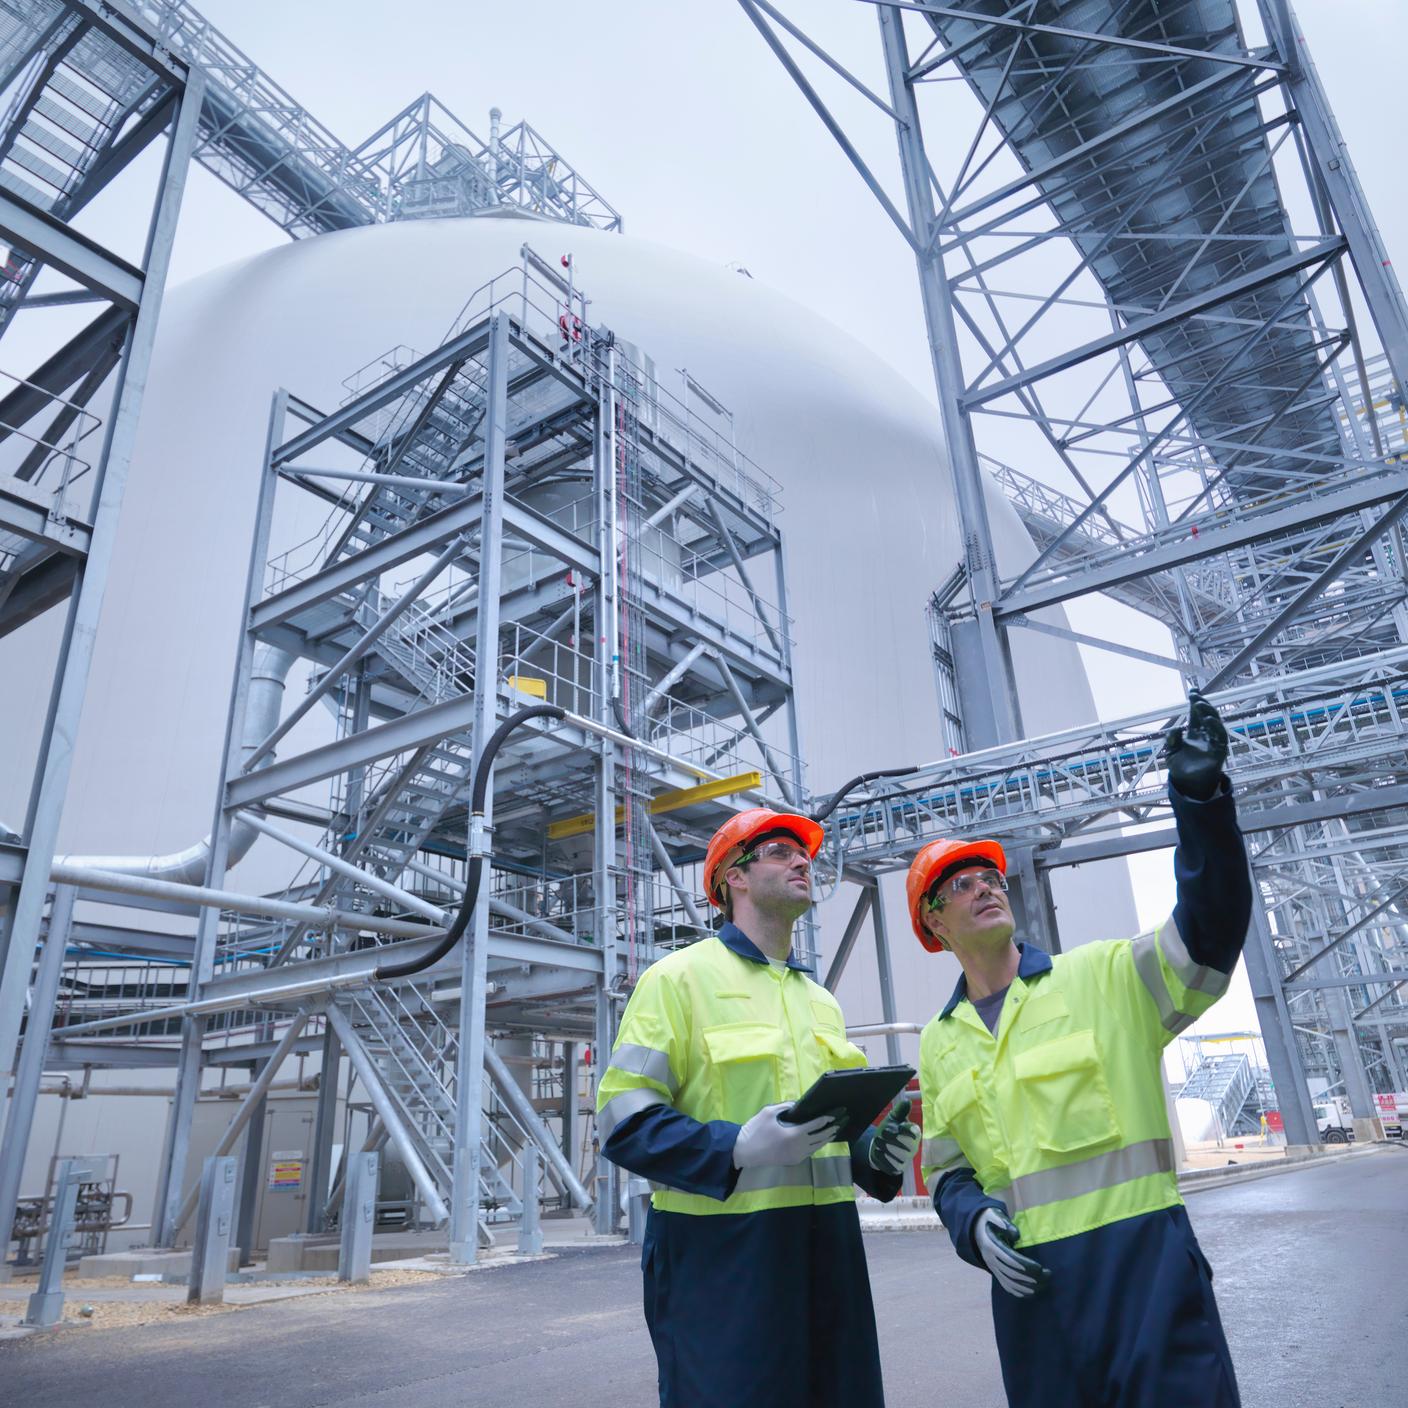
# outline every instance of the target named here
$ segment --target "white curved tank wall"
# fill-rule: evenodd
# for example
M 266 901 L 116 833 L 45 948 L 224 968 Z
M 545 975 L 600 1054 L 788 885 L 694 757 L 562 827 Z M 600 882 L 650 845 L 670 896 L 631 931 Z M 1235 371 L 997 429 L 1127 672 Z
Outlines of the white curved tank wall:
M 469 294 L 488 278 L 516 264 L 525 239 L 549 259 L 571 250 L 593 317 L 647 351 L 668 386 L 671 368 L 684 367 L 734 411 L 740 447 L 782 484 L 791 610 L 796 622 L 796 681 L 810 781 L 818 791 L 864 769 L 933 759 L 943 753 L 922 607 L 959 559 L 959 540 L 935 409 L 910 384 L 822 317 L 745 277 L 637 239 L 517 219 L 405 222 L 295 243 L 203 277 L 167 298 L 98 642 L 60 845 L 67 852 L 163 852 L 186 846 L 208 830 L 270 395 L 280 384 L 326 410 L 343 399 L 342 378 L 399 343 L 424 351 L 436 346 Z M 1028 729 L 1046 732 L 1096 716 L 1076 647 L 1028 632 L 1014 643 Z M 952 959 L 925 956 L 911 937 L 894 877 L 889 912 L 900 1018 L 922 1022 L 943 1003 L 958 971 Z M 1134 931 L 1133 903 L 1122 871 L 1095 884 L 1058 877 L 1067 942 Z M 858 948 L 840 993 L 852 1023 L 880 1020 L 873 960 L 866 943 Z M 999 551 L 1008 564 L 1030 555 L 1030 544 L 1005 499 L 990 493 Z M 823 949 L 833 948 L 849 909 L 848 888 L 821 912 Z M 0 702 L 0 711 L 35 718 L 41 699 L 37 686 Z M 40 676 L 48 621 L 16 643 Z M 247 886 L 266 883 L 260 856 L 273 844 L 261 840 L 235 877 Z M 19 814 L 23 800 L 0 785 L 0 817 Z M 267 883 L 288 873 L 282 854 Z

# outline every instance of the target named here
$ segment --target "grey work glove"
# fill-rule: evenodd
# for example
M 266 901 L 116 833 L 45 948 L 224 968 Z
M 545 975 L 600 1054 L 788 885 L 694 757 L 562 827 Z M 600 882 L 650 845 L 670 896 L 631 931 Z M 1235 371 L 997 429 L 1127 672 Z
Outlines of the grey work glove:
M 912 1103 L 906 1096 L 894 1103 L 888 1118 L 877 1130 L 869 1145 L 868 1157 L 871 1167 L 878 1171 L 892 1175 L 900 1175 L 917 1150 L 920 1140 L 920 1132 L 917 1126 L 907 1119 Z
M 1014 1297 L 1025 1298 L 1034 1295 L 1050 1278 L 1049 1270 L 1033 1259 L 1016 1251 L 1015 1246 L 1020 1234 L 1018 1228 L 1002 1214 L 991 1208 L 985 1208 L 975 1221 L 973 1236 L 974 1245 L 982 1260 L 1003 1290 Z
M 1189 717 L 1186 727 L 1174 727 L 1167 735 L 1163 751 L 1170 781 L 1179 793 L 1195 800 L 1206 801 L 1215 796 L 1220 786 L 1229 746 L 1227 731 L 1216 709 L 1195 689 L 1189 693 Z
M 803 1124 L 783 1123 L 778 1116 L 792 1109 L 792 1104 L 785 1102 L 766 1106 L 742 1126 L 733 1150 L 733 1165 L 740 1170 L 765 1165 L 794 1165 L 807 1159 L 824 1145 L 833 1140 L 844 1119 L 844 1112 L 835 1112 Z

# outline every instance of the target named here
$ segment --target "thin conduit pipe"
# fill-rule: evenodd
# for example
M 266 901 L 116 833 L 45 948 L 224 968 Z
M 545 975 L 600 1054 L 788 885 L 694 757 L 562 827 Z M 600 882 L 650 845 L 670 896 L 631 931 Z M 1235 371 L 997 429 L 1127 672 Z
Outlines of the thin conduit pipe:
M 471 799 L 470 837 L 474 854 L 470 856 L 465 885 L 465 893 L 453 922 L 441 941 L 422 957 L 397 964 L 384 965 L 377 968 L 373 976 L 381 982 L 414 975 L 436 964 L 456 946 L 468 928 L 476 907 L 484 869 L 485 855 L 479 848 L 489 781 L 495 756 L 509 735 L 524 724 L 536 718 L 548 718 L 562 722 L 567 716 L 565 711 L 554 705 L 540 705 L 518 710 L 501 723 L 485 745 L 476 766 Z

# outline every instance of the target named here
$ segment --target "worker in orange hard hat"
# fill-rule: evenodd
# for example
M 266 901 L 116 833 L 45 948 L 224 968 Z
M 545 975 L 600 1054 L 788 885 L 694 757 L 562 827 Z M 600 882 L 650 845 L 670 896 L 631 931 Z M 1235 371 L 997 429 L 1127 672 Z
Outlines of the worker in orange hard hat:
M 864 1054 L 847 1040 L 840 1005 L 792 953 L 792 929 L 811 904 L 811 864 L 824 839 L 821 826 L 805 816 L 760 808 L 742 812 L 717 829 L 707 848 L 702 879 L 707 898 L 725 917 L 716 935 L 670 955 L 645 970 L 623 1013 L 617 1042 L 598 1092 L 598 1133 L 605 1156 L 656 1185 L 642 1254 L 646 1319 L 657 1354 L 661 1408 L 727 1403 L 732 1408 L 882 1408 L 883 1398 L 875 1324 L 852 1184 L 883 1200 L 893 1199 L 920 1139 L 901 1099 L 883 1124 L 848 1143 L 837 1140 L 840 1112 L 799 1125 L 785 1119 L 793 1103 L 826 1071 L 866 1065 Z
M 964 971 L 948 1004 L 924 1029 L 919 1057 L 924 1121 L 921 1169 L 960 1257 L 991 1272 L 994 1326 L 1008 1401 L 1015 1408 L 1159 1408 L 1172 1402 L 1236 1408 L 1240 1398 L 1205 1259 L 1180 1199 L 1161 1070 L 1163 1048 L 1225 992 L 1251 917 L 1251 883 L 1225 763 L 1229 736 L 1214 706 L 1194 691 L 1187 726 L 1172 729 L 1165 744 L 1169 798 L 1177 827 L 1177 907 L 1163 925 L 1132 940 L 1089 942 L 1055 956 L 1015 940 L 1004 850 L 995 840 L 942 839 L 922 847 L 910 867 L 906 896 L 915 934 L 928 951 L 953 951 Z

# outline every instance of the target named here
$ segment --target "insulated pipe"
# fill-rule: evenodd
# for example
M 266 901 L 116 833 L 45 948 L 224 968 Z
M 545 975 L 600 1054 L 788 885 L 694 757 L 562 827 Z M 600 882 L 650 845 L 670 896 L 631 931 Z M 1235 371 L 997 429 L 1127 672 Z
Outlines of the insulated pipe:
M 594 1202 L 574 1172 L 570 1162 L 520 1086 L 516 1082 L 507 1066 L 491 1044 L 486 1042 L 484 1046 L 484 1064 L 504 1102 L 517 1120 L 530 1135 L 573 1200 L 582 1211 L 590 1213 Z
M 228 1155 L 258 1106 L 260 1099 L 268 1092 L 284 1060 L 292 1049 L 308 1018 L 308 1009 L 300 1008 L 293 1016 L 289 1026 L 273 1052 L 265 1063 L 257 1079 L 252 1082 L 242 1102 L 230 1120 L 212 1152 L 213 1157 L 222 1157 Z M 178 1210 L 172 1228 L 177 1233 L 196 1209 L 200 1191 L 200 1180 L 197 1180 Z
M 142 876 L 181 885 L 200 885 L 205 879 L 211 847 L 210 836 L 180 852 L 155 855 L 57 855 L 51 878 L 59 882 L 58 867 L 77 868 L 115 874 Z M 296 654 L 261 641 L 254 650 L 241 752 L 241 766 L 253 753 L 255 749 L 278 726 L 287 676 L 296 658 Z M 237 818 L 232 822 L 229 839 L 227 869 L 236 866 L 252 846 L 258 832 L 245 821 Z
M 146 875 L 114 872 L 56 861 L 50 875 L 54 881 L 95 890 L 171 900 L 268 917 L 307 922 L 318 927 L 349 927 L 401 937 L 422 938 L 435 934 L 439 927 L 262 897 L 157 879 Z
M 325 1009 L 326 1019 L 336 1033 L 392 1143 L 401 1157 L 413 1181 L 437 1223 L 449 1221 L 449 1211 L 394 1108 L 382 1084 L 378 1073 L 344 1013 L 331 1002 Z

